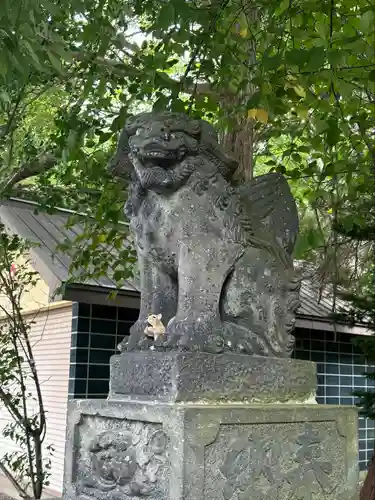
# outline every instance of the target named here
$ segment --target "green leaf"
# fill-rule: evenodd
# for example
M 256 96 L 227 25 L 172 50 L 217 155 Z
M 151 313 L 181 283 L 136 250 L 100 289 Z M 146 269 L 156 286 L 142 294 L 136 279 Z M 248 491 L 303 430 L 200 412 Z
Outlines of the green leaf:
M 9 57 L 11 61 L 11 66 L 10 64 L 9 69 L 13 70 L 15 67 L 21 74 L 25 75 L 27 73 L 27 69 L 23 63 L 23 60 L 21 63 L 21 55 L 18 51 L 17 53 L 12 52 L 14 53 L 9 53 L 8 56 Z M 12 68 L 12 64 L 13 66 L 14 68 Z
M 285 57 L 286 57 L 286 61 L 290 64 L 294 64 L 298 66 L 301 66 L 307 61 L 308 57 L 308 53 L 306 50 L 302 49 L 290 49 L 292 50 L 286 52 Z
M 54 53 L 58 54 L 61 58 L 62 59 L 66 61 L 71 62 L 73 61 L 73 57 L 71 52 L 67 50 L 66 50 L 65 46 L 62 45 L 57 43 L 55 43 L 50 46 L 50 48 Z
M 372 10 L 367 10 L 360 18 L 360 25 L 361 31 L 365 34 L 370 34 L 370 33 L 374 34 L 374 21 L 375 23 L 374 16 L 374 11 Z
M 325 23 L 323 19 L 322 21 L 315 22 L 315 29 L 316 31 L 322 39 L 326 40 L 329 36 L 329 28 L 328 19 Z
M 39 58 L 34 49 L 28 40 L 22 40 L 22 44 L 25 48 L 27 52 L 31 57 L 34 62 L 35 67 L 39 70 L 42 70 L 42 68 Z
M 246 107 L 248 108 L 246 109 L 258 108 L 258 106 L 260 103 L 261 97 L 261 93 L 258 91 L 256 91 L 247 102 Z
M 153 110 L 156 111 L 161 111 L 167 109 L 169 105 L 170 99 L 170 98 L 164 95 L 161 95 L 156 101 L 153 106 Z
M 307 242 L 311 248 L 314 248 L 321 244 L 322 238 L 321 232 L 315 229 L 310 229 L 307 233 L 306 237 L 307 241 Z
M 322 65 L 323 66 L 326 59 L 325 49 L 322 47 L 313 47 L 309 52 L 309 56 L 307 65 L 307 69 L 312 71 L 321 69 Z
M 127 119 L 128 115 L 128 110 L 127 106 L 123 106 L 120 110 L 120 111 L 116 117 L 113 121 L 110 128 L 111 128 L 112 132 L 116 132 L 120 130 L 124 127 L 126 119 Z M 110 136 L 108 134 L 107 140 Z
M 0 100 L 4 102 L 5 103 L 9 104 L 11 103 L 11 99 L 8 93 L 4 90 L 0 90 Z
M 52 51 L 47 50 L 47 53 L 53 67 L 61 74 L 63 73 L 63 69 L 61 61 L 56 55 L 51 52 Z
M 306 96 L 306 92 L 304 88 L 300 85 L 293 85 L 292 87 L 297 96 L 300 97 L 305 98 Z
M 318 119 L 317 118 L 314 122 L 316 128 L 316 132 L 319 134 L 325 131 L 329 128 L 329 124 L 324 120 Z
M 343 60 L 345 54 L 342 49 L 337 49 L 335 50 L 329 50 L 327 53 L 327 57 L 328 61 L 331 65 L 335 67 L 339 65 Z
M 116 272 L 115 270 L 113 277 L 116 282 L 117 282 L 121 281 L 124 277 L 124 270 L 117 270 Z
M 282 0 L 281 2 L 275 10 L 274 13 L 275 16 L 278 17 L 286 11 L 289 7 L 289 0 Z
M 372 70 L 369 75 L 369 80 L 373 82 L 375 82 L 375 70 Z
M 43 7 L 47 9 L 50 13 L 55 14 L 59 14 L 60 11 L 59 6 L 52 1 L 48 0 L 43 0 L 42 3 Z
M 108 299 L 109 301 L 114 300 L 115 300 L 118 294 L 118 291 L 116 290 L 113 291 L 108 294 Z
M 336 145 L 339 140 L 340 136 L 340 130 L 339 128 L 336 120 L 329 120 L 328 125 L 328 129 L 326 135 L 327 143 L 331 146 L 332 146 Z
M 291 156 L 291 157 L 295 162 L 300 163 L 302 160 L 302 156 L 297 153 L 293 153 Z
M 187 106 L 187 102 L 180 99 L 173 99 L 171 106 L 171 111 L 180 113 L 184 113 L 186 110 Z
M 263 59 L 263 66 L 265 70 L 269 70 L 278 68 L 282 63 L 283 59 L 281 55 L 276 55 L 272 56 L 265 56 Z
M 336 87 L 337 91 L 341 96 L 343 98 L 351 97 L 355 88 L 355 86 L 350 82 L 345 81 L 341 80 L 338 80 Z
M 170 26 L 170 25 L 174 23 L 176 14 L 175 8 L 172 2 L 169 2 L 161 8 L 160 12 L 155 24 L 155 28 L 157 29 L 166 28 Z
M 4 78 L 7 74 L 8 70 L 8 63 L 6 59 L 5 54 L 1 54 L 1 51 L 0 54 L 0 76 L 1 74 Z

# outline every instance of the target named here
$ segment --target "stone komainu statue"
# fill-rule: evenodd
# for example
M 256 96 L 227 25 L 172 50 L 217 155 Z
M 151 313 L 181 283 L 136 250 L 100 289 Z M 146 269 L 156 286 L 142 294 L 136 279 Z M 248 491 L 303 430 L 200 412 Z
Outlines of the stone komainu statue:
M 121 135 L 116 153 L 109 167 L 115 176 L 127 177 L 131 174 L 128 200 L 125 209 L 135 236 L 140 269 L 141 303 L 139 318 L 131 329 L 127 350 L 148 349 L 153 343 L 156 349 L 174 349 L 218 353 L 226 351 L 261 355 L 286 356 L 292 352 L 294 338 L 291 334 L 294 324 L 294 314 L 299 305 L 299 282 L 294 273 L 291 256 L 298 231 L 298 217 L 295 203 L 286 180 L 278 173 L 267 174 L 236 186 L 231 180 L 238 164 L 221 150 L 214 127 L 202 120 L 195 120 L 183 114 L 165 112 L 160 114 L 146 113 L 129 118 Z M 144 334 L 149 314 L 161 314 L 166 327 L 165 336 L 154 342 Z

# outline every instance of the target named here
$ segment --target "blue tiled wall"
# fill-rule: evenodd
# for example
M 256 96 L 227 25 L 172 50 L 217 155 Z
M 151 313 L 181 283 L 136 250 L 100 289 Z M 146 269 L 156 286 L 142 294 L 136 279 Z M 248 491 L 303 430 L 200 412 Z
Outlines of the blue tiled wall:
M 74 303 L 73 308 L 69 387 L 69 398 L 106 398 L 108 394 L 109 376 L 109 358 L 117 352 L 116 347 L 129 332 L 130 327 L 138 317 L 138 310 L 98 305 L 93 305 L 81 303 Z
M 138 310 L 80 303 L 73 304 L 72 340 L 69 389 L 69 398 L 107 398 L 109 383 L 109 359 L 116 351 L 116 347 L 129 332 L 130 327 L 138 317 Z M 295 333 L 296 339 L 295 358 L 310 360 L 317 363 L 318 383 L 317 402 L 321 404 L 355 405 L 355 399 L 352 395 L 353 391 L 360 389 L 375 390 L 375 381 L 370 382 L 363 376 L 364 372 L 373 370 L 360 353 L 353 347 L 352 338 L 348 335 L 339 335 L 336 342 L 333 333 L 306 329 L 297 329 Z M 365 470 L 374 450 L 375 430 L 375 422 L 360 417 L 359 426 L 359 462 L 361 470 Z
M 375 390 L 375 381 L 370 381 L 362 375 L 368 371 L 374 371 L 374 367 L 367 364 L 366 360 L 354 346 L 350 335 L 339 334 L 336 342 L 332 332 L 328 332 L 312 330 L 297 329 L 295 333 L 296 337 L 296 349 L 294 353 L 294 358 L 310 360 L 317 363 L 318 384 L 317 395 L 317 402 L 321 404 L 354 405 L 356 401 L 352 394 L 358 390 Z M 368 461 L 372 458 L 375 441 L 375 422 L 361 417 L 359 421 L 359 464 L 361 470 L 366 470 Z

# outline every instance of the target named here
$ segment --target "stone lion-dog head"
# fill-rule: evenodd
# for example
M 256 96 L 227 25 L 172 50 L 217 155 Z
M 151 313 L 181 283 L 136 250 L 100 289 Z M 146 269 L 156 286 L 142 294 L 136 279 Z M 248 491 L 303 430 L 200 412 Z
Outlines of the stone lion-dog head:
M 184 114 L 164 112 L 160 113 L 144 113 L 128 119 L 119 140 L 116 152 L 109 165 L 109 170 L 117 177 L 127 178 L 134 169 L 139 178 L 139 171 L 137 165 L 150 172 L 161 183 L 166 182 L 162 170 L 172 172 L 183 162 L 190 158 L 198 158 L 203 156 L 216 166 L 218 171 L 226 180 L 230 180 L 238 166 L 236 161 L 227 155 L 219 145 L 217 134 L 212 125 L 205 121 L 191 118 Z

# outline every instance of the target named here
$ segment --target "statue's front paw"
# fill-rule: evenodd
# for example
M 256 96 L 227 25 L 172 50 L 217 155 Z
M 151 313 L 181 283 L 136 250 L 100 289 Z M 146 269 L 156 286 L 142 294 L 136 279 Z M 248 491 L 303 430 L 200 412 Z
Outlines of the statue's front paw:
M 166 348 L 193 351 L 197 351 L 215 353 L 223 352 L 224 348 L 223 329 L 220 319 L 214 318 L 204 318 L 200 317 L 192 318 L 186 318 L 181 319 L 173 318 L 169 323 L 166 330 Z
M 124 338 L 122 342 L 118 345 L 118 349 L 122 352 L 126 351 L 130 351 L 145 350 L 150 348 L 151 341 L 144 332 L 146 328 L 148 323 L 146 318 L 144 319 L 138 319 L 134 325 L 130 329 L 130 336 Z

